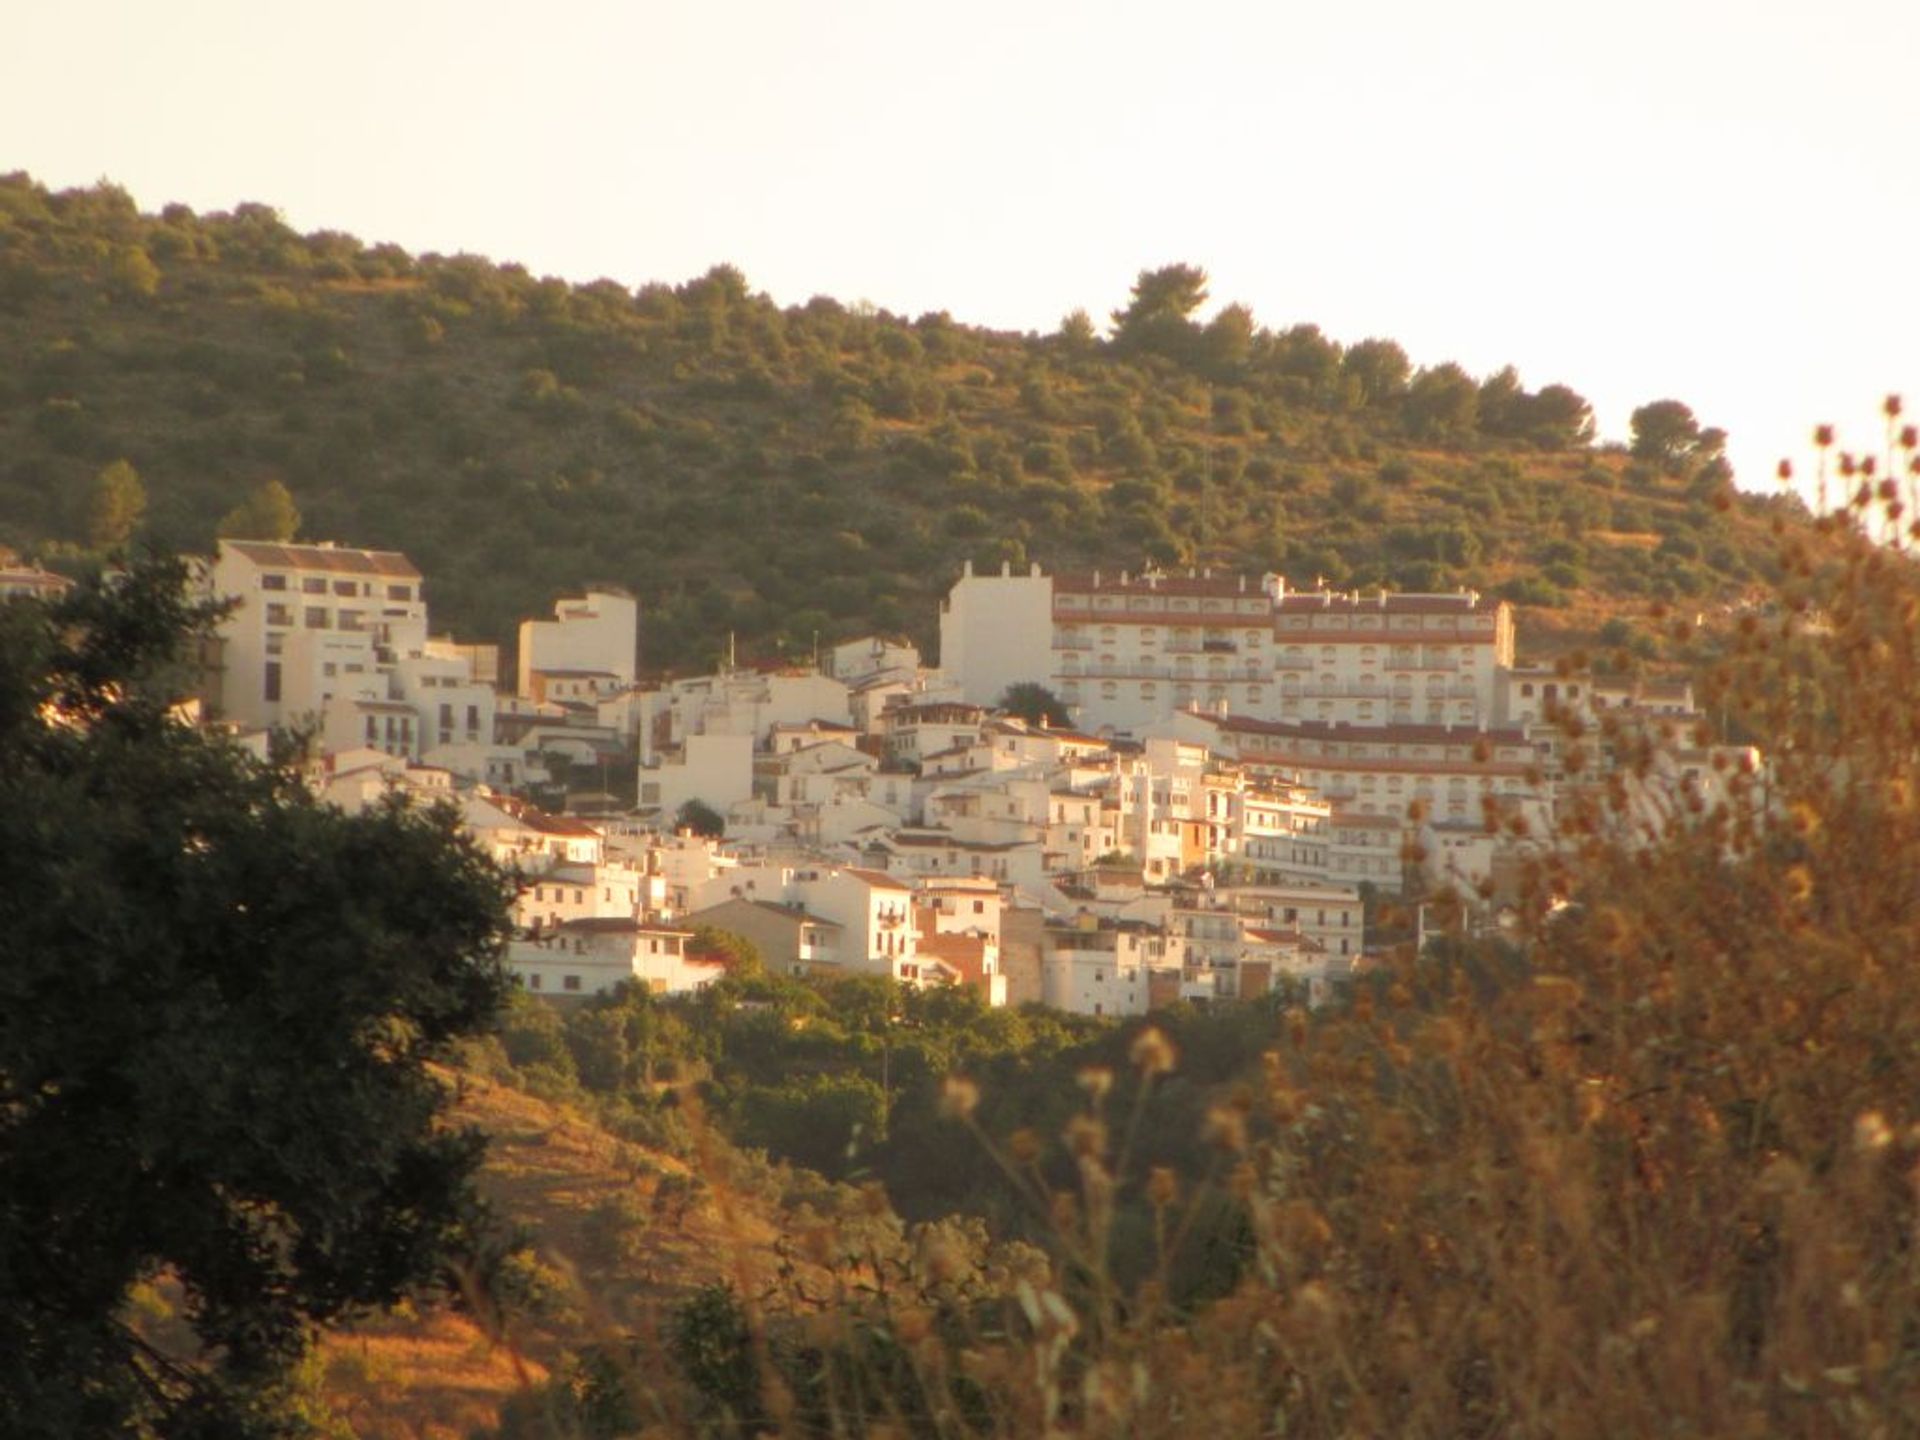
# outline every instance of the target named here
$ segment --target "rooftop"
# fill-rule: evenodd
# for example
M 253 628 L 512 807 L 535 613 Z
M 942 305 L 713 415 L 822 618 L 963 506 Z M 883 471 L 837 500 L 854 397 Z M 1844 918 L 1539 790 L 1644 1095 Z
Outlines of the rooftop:
M 221 545 L 263 567 L 312 570 L 376 575 L 397 579 L 420 579 L 422 573 L 403 555 L 397 552 L 364 550 L 339 547 L 330 544 L 300 545 L 250 541 L 224 540 Z

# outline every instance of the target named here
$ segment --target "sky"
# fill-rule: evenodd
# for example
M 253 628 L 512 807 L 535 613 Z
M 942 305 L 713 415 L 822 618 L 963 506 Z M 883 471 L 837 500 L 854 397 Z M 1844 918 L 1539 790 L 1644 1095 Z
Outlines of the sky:
M 1143 270 L 1180 261 L 1208 270 L 1213 307 L 1237 300 L 1273 330 L 1311 321 L 1335 339 L 1396 338 L 1419 366 L 1456 360 L 1478 376 L 1512 363 L 1530 387 L 1566 382 L 1592 400 L 1604 437 L 1624 438 L 1635 405 L 1675 397 L 1727 432 L 1742 484 L 1766 489 L 1782 456 L 1806 472 L 1812 426 L 1831 421 L 1857 449 L 1879 448 L 1881 398 L 1897 391 L 1919 412 L 1920 6 L 1911 0 L 1451 0 L 1240 0 L 964 0 L 550 0 L 546 5 L 348 0 L 302 8 L 248 0 L 64 0 L 13 6 L 0 50 L 0 170 L 22 169 L 54 189 L 114 179 L 145 208 L 269 203 L 299 230 L 335 229 L 419 251 L 473 252 L 574 281 L 680 282 L 727 261 L 783 305 L 820 295 L 1001 329 L 1049 332 L 1074 308 L 1105 321 Z

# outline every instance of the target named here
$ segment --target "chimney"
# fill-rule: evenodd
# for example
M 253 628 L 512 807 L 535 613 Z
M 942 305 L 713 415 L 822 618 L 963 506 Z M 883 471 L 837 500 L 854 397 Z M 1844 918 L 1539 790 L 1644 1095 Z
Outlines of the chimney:
M 1003 578 L 1010 577 L 1010 561 L 1003 560 L 1001 573 Z

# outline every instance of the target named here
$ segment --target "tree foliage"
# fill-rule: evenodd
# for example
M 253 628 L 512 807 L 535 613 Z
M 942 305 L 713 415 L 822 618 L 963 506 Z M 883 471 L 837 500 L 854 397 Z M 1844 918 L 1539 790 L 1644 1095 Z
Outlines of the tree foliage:
M 292 496 L 283 483 L 274 478 L 253 489 L 241 504 L 226 514 L 215 531 L 218 538 L 281 542 L 293 541 L 299 529 L 301 518 Z
M 503 878 L 458 834 L 453 817 L 391 807 L 353 818 L 317 804 L 294 775 L 266 767 L 174 718 L 179 648 L 209 616 L 183 599 L 184 566 L 146 559 L 110 583 L 86 583 L 57 605 L 0 604 L 0 902 L 0 1432 L 10 1436 L 278 1434 L 285 1419 L 267 1399 L 303 1351 L 310 1328 L 433 1279 L 469 1217 L 477 1139 L 436 1125 L 444 1095 L 427 1062 L 489 1021 L 505 989 L 495 950 L 506 920 Z M 142 1336 L 122 1310 L 131 1286 L 166 1271 L 181 1285 L 196 1349 L 171 1352 Z
M 1631 450 L 1634 457 L 1672 469 L 1692 456 L 1701 442 L 1703 431 L 1691 408 L 1678 400 L 1667 399 L 1650 402 L 1635 409 L 1630 416 Z
M 1190 316 L 1207 300 L 1207 275 L 1202 268 L 1176 263 L 1156 270 L 1142 271 L 1133 288 L 1129 306 L 1113 313 L 1115 345 L 1122 350 L 1146 351 L 1182 361 L 1192 355 L 1197 328 Z
M 1342 342 L 1294 316 L 1270 331 L 1239 305 L 1199 322 L 1208 281 L 1197 265 L 1171 265 L 1142 274 L 1107 343 L 1077 314 L 1052 335 L 1016 335 L 821 298 L 782 308 L 725 265 L 678 285 L 570 285 L 468 255 L 422 255 L 332 232 L 298 235 L 264 204 L 201 215 L 182 205 L 144 216 L 111 186 L 54 193 L 17 174 L 0 177 L 0 350 L 17 361 L 0 394 L 0 544 L 47 558 L 87 545 L 86 491 L 101 463 L 125 452 L 154 494 L 142 533 L 186 551 L 206 550 L 219 531 L 284 532 L 292 511 L 251 497 L 267 468 L 297 497 L 313 537 L 405 550 L 431 579 L 436 621 L 473 638 L 511 643 L 518 623 L 588 574 L 629 587 L 645 607 L 651 668 L 704 667 L 731 633 L 748 660 L 877 631 L 905 631 L 930 651 L 940 597 L 963 567 L 1022 557 L 1055 571 L 1176 563 L 1256 570 L 1284 562 L 1354 583 L 1409 584 L 1376 526 L 1345 529 L 1331 501 L 1341 470 L 1381 464 L 1418 445 L 1417 479 L 1388 498 L 1388 524 L 1472 522 L 1486 535 L 1485 561 L 1453 579 L 1491 589 L 1543 560 L 1566 502 L 1608 509 L 1625 465 L 1607 451 L 1559 463 L 1592 436 L 1585 402 L 1564 386 L 1516 393 L 1503 377 L 1468 424 L 1458 386 L 1405 411 L 1414 365 L 1390 338 Z M 1766 569 L 1768 516 L 1718 485 L 1698 583 L 1730 590 Z M 1629 605 L 1661 583 L 1644 551 L 1617 546 L 1591 564 L 1587 595 Z M 158 261 L 165 303 L 99 303 L 108 260 L 135 245 Z M 1656 509 L 1689 503 L 1678 490 L 1645 498 Z M 1275 546 L 1278 503 L 1285 502 L 1289 539 Z M 1485 466 L 1502 467 L 1492 504 Z
M 89 488 L 86 512 L 86 533 L 89 544 L 98 551 L 121 549 L 133 538 L 146 514 L 148 499 L 145 487 L 131 463 L 119 458 L 99 471 Z
M 725 834 L 726 818 L 712 806 L 696 797 L 688 800 L 680 806 L 674 818 L 674 829 L 689 831 L 696 835 L 717 839 Z
M 1071 716 L 1065 705 L 1052 690 L 1040 682 L 1022 681 L 1008 686 L 997 701 L 997 708 L 1032 725 L 1046 725 L 1064 728 L 1071 724 Z

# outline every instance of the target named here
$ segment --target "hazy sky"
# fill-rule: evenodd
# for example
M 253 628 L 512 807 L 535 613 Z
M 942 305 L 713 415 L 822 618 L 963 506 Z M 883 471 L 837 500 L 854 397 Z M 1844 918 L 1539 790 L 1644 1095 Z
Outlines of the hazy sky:
M 1182 260 L 1208 269 L 1215 303 L 1241 300 L 1270 328 L 1310 320 L 1341 341 L 1390 335 L 1421 365 L 1456 359 L 1478 375 L 1513 362 L 1531 387 L 1562 380 L 1593 399 L 1604 433 L 1622 437 L 1633 405 L 1671 395 L 1730 432 L 1743 483 L 1760 486 L 1822 419 L 1860 445 L 1878 445 L 1880 397 L 1901 390 L 1919 411 L 1920 5 L 1913 0 L 1608 0 L 1375 0 L 1371 3 L 752 0 L 748 3 L 335 3 L 296 7 L 259 0 L 20 0 L 0 28 L 0 169 L 23 168 L 55 188 L 114 178 L 150 210 L 177 199 L 204 210 L 265 201 L 301 230 L 332 228 L 421 250 L 477 252 L 573 280 L 681 281 L 725 259 L 783 304 L 822 294 L 1008 329 L 1047 331 L 1076 306 L 1103 320 L 1142 269 Z

